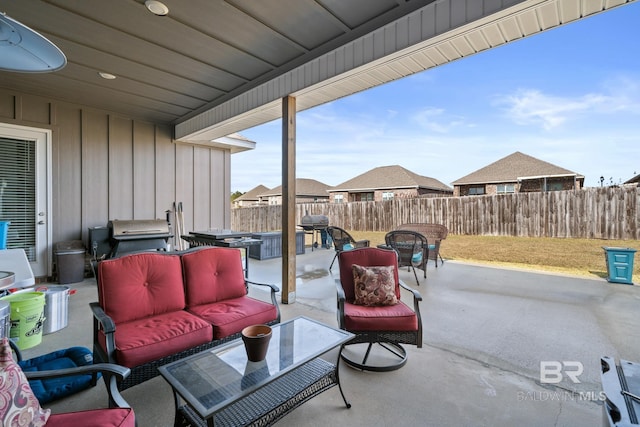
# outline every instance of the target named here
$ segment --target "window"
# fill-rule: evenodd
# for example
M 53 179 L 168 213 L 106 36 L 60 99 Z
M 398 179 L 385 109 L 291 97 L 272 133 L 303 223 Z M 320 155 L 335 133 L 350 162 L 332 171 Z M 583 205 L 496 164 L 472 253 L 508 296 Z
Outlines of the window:
M 563 184 L 560 182 L 555 182 L 551 183 L 547 183 L 547 186 L 546 191 L 562 191 L 563 189 Z
M 485 194 L 485 190 L 484 186 L 481 186 L 477 187 L 469 187 L 468 191 L 468 195 L 481 195 Z
M 355 195 L 355 201 L 373 201 L 374 199 L 374 194 L 372 193 L 360 193 Z
M 35 252 L 37 233 L 33 218 L 36 218 L 36 191 L 37 187 L 36 164 L 36 141 L 26 139 L 0 138 L 0 151 L 2 155 L 0 159 L 0 220 L 10 222 L 7 245 L 11 249 L 24 249 L 30 261 L 35 261 Z
M 344 201 L 344 195 L 340 194 L 336 194 L 338 195 L 334 195 L 334 203 L 343 203 Z
M 497 192 L 498 194 L 515 193 L 515 184 L 498 184 L 497 187 Z
M 382 200 L 384 201 L 393 200 L 394 198 L 394 193 L 392 192 L 383 192 L 382 195 Z

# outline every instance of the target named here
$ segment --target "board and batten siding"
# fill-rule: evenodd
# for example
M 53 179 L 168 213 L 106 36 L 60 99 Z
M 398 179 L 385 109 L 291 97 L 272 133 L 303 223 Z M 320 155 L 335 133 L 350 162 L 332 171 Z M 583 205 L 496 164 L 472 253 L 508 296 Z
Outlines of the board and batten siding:
M 165 219 L 167 210 L 172 210 L 174 201 L 183 202 L 185 230 L 205 230 L 211 228 L 230 228 L 230 151 L 221 149 L 177 142 L 172 139 L 172 130 L 170 126 L 148 122 L 57 100 L 0 89 L 0 122 L 52 130 L 52 244 L 59 241 L 78 240 L 86 241 L 89 227 L 104 226 L 112 219 Z

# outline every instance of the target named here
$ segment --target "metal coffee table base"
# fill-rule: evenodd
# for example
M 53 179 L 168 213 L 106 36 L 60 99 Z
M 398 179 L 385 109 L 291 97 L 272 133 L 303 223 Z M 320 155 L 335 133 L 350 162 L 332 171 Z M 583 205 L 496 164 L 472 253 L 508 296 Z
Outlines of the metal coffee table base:
M 344 394 L 339 381 L 338 372 L 338 366 L 328 362 L 321 358 L 317 358 L 297 368 L 232 404 L 216 414 L 210 420 L 204 420 L 190 407 L 181 403 L 179 396 L 175 393 L 177 408 L 175 427 L 196 426 L 200 427 L 217 426 L 267 426 L 271 425 L 308 400 L 332 387 L 337 385 L 347 408 L 351 407 Z

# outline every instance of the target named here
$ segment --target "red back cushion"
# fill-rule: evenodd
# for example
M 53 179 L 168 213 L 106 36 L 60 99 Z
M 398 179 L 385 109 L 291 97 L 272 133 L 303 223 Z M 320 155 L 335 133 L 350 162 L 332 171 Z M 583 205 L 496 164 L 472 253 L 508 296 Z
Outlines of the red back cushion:
M 353 264 L 366 267 L 377 266 L 394 266 L 393 273 L 395 284 L 395 291 L 398 301 L 400 298 L 400 292 L 397 265 L 397 256 L 396 252 L 392 250 L 373 247 L 367 247 L 341 252 L 338 257 L 340 269 L 340 280 L 345 293 L 346 301 L 353 301 L 355 298 L 354 285 L 354 275 L 352 267 Z
M 206 247 L 196 251 L 182 255 L 182 262 L 184 274 L 187 307 L 216 302 L 244 296 L 247 293 L 240 251 L 238 249 L 217 247 Z
M 102 261 L 98 265 L 99 271 L 98 275 L 99 279 L 98 291 L 99 303 L 106 313 L 117 323 L 129 321 L 178 310 L 184 309 L 185 301 L 180 256 L 157 253 L 139 253 Z

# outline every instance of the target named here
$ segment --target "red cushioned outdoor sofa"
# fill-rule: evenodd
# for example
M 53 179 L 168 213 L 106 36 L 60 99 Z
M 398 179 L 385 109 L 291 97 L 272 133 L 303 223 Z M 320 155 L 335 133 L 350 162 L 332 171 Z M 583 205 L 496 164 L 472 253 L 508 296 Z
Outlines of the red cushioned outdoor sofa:
M 274 324 L 280 322 L 280 313 L 276 298 L 277 286 L 252 282 L 245 280 L 240 251 L 236 249 L 219 247 L 200 247 L 177 253 L 165 252 L 143 252 L 101 261 L 98 266 L 98 302 L 89 303 L 94 314 L 93 331 L 94 363 L 115 363 L 131 368 L 131 375 L 118 385 L 122 390 L 157 376 L 158 367 L 239 337 L 242 328 L 255 324 Z M 261 301 L 248 295 L 248 284 L 269 287 L 271 302 Z

